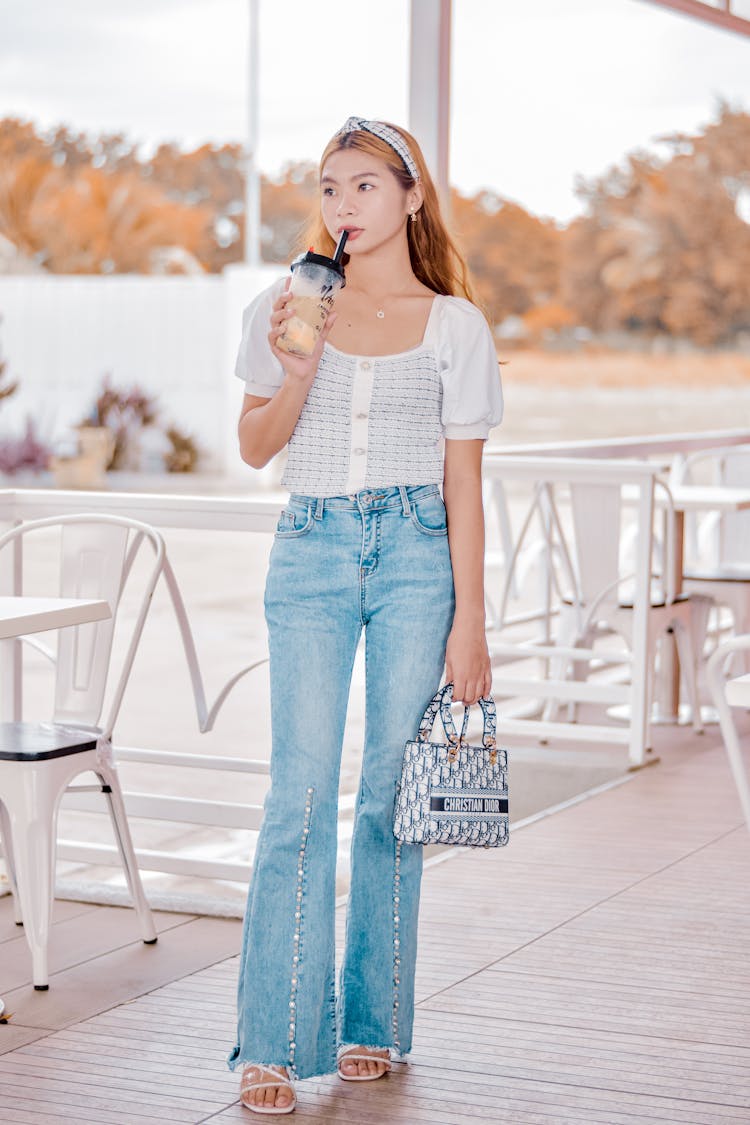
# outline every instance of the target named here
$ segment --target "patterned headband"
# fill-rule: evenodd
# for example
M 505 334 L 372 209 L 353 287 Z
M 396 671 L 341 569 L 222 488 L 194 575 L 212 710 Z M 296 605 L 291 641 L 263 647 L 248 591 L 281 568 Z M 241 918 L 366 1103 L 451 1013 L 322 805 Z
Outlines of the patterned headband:
M 420 177 L 417 165 L 404 138 L 394 129 L 382 122 L 368 120 L 353 116 L 348 118 L 336 135 L 346 134 L 355 131 L 363 130 L 369 132 L 385 142 L 397 153 L 413 180 L 418 181 Z

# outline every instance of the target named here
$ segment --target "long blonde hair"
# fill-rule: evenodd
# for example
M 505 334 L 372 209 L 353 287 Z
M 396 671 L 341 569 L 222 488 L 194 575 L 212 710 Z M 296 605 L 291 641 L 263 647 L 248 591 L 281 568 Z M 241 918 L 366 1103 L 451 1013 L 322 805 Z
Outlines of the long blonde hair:
M 420 147 L 414 137 L 403 128 L 384 122 L 403 137 L 417 165 L 424 193 L 424 199 L 415 222 L 407 221 L 407 238 L 412 269 L 418 280 L 436 293 L 464 297 L 474 304 L 478 303 L 473 294 L 467 265 L 449 232 L 442 216 L 437 192 Z M 385 141 L 363 129 L 335 135 L 325 148 L 319 166 L 319 177 L 330 155 L 342 149 L 354 149 L 379 158 L 385 162 L 405 192 L 414 186 L 416 181 L 410 175 L 400 157 Z M 325 226 L 319 204 L 300 241 L 299 248 L 305 250 L 310 244 L 320 253 L 331 256 L 336 244 Z M 343 255 L 343 265 L 348 262 L 348 254 Z

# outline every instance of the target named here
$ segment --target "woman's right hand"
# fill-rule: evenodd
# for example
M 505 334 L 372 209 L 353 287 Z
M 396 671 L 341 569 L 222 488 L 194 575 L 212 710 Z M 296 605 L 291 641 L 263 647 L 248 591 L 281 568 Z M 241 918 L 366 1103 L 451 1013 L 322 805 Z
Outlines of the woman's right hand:
M 277 347 L 277 340 L 283 333 L 286 322 L 292 317 L 293 311 L 290 305 L 293 296 L 289 291 L 290 280 L 288 277 L 285 289 L 274 303 L 271 316 L 271 327 L 268 338 L 273 354 L 280 362 L 285 372 L 290 378 L 304 382 L 312 382 L 317 371 L 326 339 L 338 315 L 335 311 L 329 312 L 324 325 L 318 337 L 315 349 L 310 357 L 293 355 Z

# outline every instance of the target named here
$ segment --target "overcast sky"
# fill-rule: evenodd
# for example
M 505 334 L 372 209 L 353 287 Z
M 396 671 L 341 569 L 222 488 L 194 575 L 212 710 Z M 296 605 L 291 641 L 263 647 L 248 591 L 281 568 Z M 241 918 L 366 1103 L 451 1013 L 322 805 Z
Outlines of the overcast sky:
M 451 155 L 451 181 L 465 192 L 488 186 L 537 213 L 566 221 L 582 209 L 573 192 L 576 174 L 595 176 L 636 148 L 656 148 L 655 137 L 673 131 L 696 131 L 714 117 L 721 97 L 737 108 L 750 109 L 750 40 L 636 0 L 454 0 Z M 62 122 L 82 131 L 121 131 L 147 146 L 169 139 L 187 148 L 205 141 L 241 141 L 246 127 L 247 0 L 0 0 L 0 116 L 20 116 L 44 128 Z M 408 125 L 409 0 L 261 0 L 260 167 L 273 174 L 289 159 L 317 159 L 324 144 L 350 114 L 390 119 Z M 750 17 L 750 0 L 734 0 L 737 11 Z

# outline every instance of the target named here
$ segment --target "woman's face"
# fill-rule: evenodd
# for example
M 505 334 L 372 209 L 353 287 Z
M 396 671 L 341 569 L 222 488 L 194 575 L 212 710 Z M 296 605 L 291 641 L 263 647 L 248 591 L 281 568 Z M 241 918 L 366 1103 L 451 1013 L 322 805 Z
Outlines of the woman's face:
M 321 211 L 327 230 L 336 242 L 344 229 L 350 231 L 345 253 L 353 256 L 376 249 L 393 239 L 403 237 L 410 207 L 417 208 L 421 199 L 416 188 L 404 191 L 384 160 L 355 149 L 343 149 L 331 154 L 323 168 L 321 178 Z

